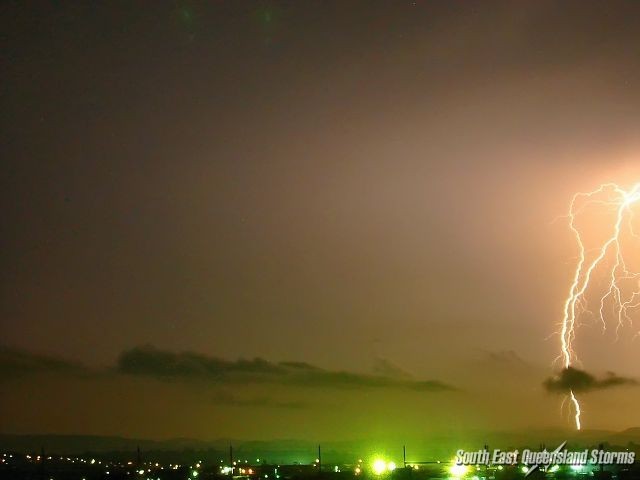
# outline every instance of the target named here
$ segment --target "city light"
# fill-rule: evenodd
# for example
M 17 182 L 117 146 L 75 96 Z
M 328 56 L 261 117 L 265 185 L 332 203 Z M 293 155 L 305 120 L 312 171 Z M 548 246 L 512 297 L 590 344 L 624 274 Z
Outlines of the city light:
M 455 478 L 461 478 L 465 476 L 468 472 L 469 471 L 469 467 L 465 465 L 452 465 L 449 469 L 449 473 Z
M 372 469 L 373 467 L 373 471 L 376 475 L 380 475 L 383 474 L 386 470 L 387 469 L 387 465 L 385 461 L 381 459 L 377 459 L 373 462 Z

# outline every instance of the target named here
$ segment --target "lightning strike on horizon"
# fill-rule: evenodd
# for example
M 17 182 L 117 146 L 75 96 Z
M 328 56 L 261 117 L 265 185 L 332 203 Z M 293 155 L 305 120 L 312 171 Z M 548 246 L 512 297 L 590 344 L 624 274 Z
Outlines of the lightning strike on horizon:
M 564 305 L 564 313 L 560 328 L 561 350 L 559 357 L 565 369 L 580 361 L 573 346 L 580 316 L 585 313 L 593 313 L 587 307 L 586 293 L 592 283 L 593 276 L 602 270 L 608 280 L 605 292 L 600 298 L 598 316 L 604 332 L 607 327 L 605 308 L 607 304 L 611 304 L 615 313 L 616 321 L 616 335 L 625 322 L 632 324 L 631 310 L 640 307 L 640 272 L 634 272 L 629 269 L 625 256 L 624 239 L 628 237 L 640 240 L 633 227 L 634 213 L 632 207 L 640 204 L 640 182 L 627 191 L 615 184 L 607 183 L 589 193 L 576 193 L 572 198 L 568 215 L 569 226 L 575 237 L 579 250 L 578 261 L 568 295 Z M 593 260 L 587 261 L 588 255 L 581 228 L 576 224 L 576 217 L 592 206 L 601 206 L 611 211 L 611 215 L 614 220 L 611 232 L 595 249 L 596 253 Z M 571 389 L 569 396 L 574 408 L 576 429 L 581 430 L 581 411 L 579 402 Z
M 577 430 L 581 430 L 581 410 L 580 405 L 574 394 L 572 390 L 570 392 L 570 397 L 574 407 L 574 411 L 575 413 L 574 418 Z

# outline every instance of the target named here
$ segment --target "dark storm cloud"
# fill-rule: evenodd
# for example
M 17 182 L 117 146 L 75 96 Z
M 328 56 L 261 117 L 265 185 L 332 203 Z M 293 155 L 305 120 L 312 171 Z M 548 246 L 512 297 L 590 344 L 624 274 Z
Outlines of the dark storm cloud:
M 285 401 L 263 396 L 259 396 L 248 398 L 243 398 L 227 391 L 220 391 L 213 397 L 212 402 L 217 405 L 241 407 L 261 407 L 268 408 L 291 409 L 298 409 L 307 408 L 308 404 L 304 402 L 296 400 Z
M 453 387 L 438 381 L 420 381 L 392 378 L 379 375 L 368 375 L 343 371 L 335 371 L 325 370 L 305 363 L 295 362 L 287 362 L 273 363 L 260 358 L 231 361 L 192 352 L 170 352 L 147 346 L 124 351 L 119 358 L 117 368 L 119 373 L 170 379 L 199 379 L 219 383 L 269 383 L 299 386 L 337 388 L 383 388 L 406 389 L 418 391 L 451 391 Z
M 578 393 L 604 389 L 619 386 L 634 386 L 638 385 L 637 380 L 630 378 L 617 376 L 614 372 L 608 372 L 604 378 L 599 379 L 585 371 L 570 367 L 562 370 L 559 375 L 545 380 L 544 385 L 547 391 L 554 393 L 565 393 L 571 391 Z
M 80 364 L 61 358 L 31 353 L 15 349 L 4 347 L 0 347 L 0 378 L 4 379 L 34 373 L 71 373 L 76 374 L 86 372 L 85 368 Z

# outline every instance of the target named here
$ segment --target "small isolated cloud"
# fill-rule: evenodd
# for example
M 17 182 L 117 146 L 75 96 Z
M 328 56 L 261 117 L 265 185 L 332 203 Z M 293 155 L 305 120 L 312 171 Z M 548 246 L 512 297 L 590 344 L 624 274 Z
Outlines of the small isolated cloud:
M 268 408 L 291 409 L 300 409 L 308 407 L 307 403 L 298 400 L 288 401 L 279 400 L 264 396 L 259 396 L 247 398 L 243 398 L 227 391 L 218 391 L 211 401 L 217 405 L 240 407 L 261 407 Z
M 507 350 L 505 351 L 489 351 L 485 352 L 485 359 L 489 362 L 496 364 L 517 366 L 522 367 L 529 367 L 528 363 L 523 360 L 515 351 L 511 350 Z
M 284 361 L 279 363 L 279 365 L 293 369 L 300 370 L 315 371 L 319 370 L 319 368 L 309 364 L 305 362 L 293 361 Z
M 35 373 L 71 373 L 76 374 L 85 372 L 85 368 L 81 364 L 57 357 L 31 353 L 15 349 L 4 347 L 0 347 L 0 378 L 10 378 Z
M 389 360 L 381 357 L 376 357 L 374 361 L 373 370 L 374 374 L 386 377 L 402 379 L 409 380 L 413 378 L 413 376 Z
M 621 377 L 612 372 L 608 372 L 604 378 L 599 379 L 588 372 L 571 367 L 568 367 L 560 372 L 557 376 L 547 379 L 543 384 L 547 391 L 554 393 L 565 393 L 572 391 L 576 393 L 605 389 L 618 386 L 634 386 L 639 384 L 634 378 Z
M 198 379 L 223 384 L 246 383 L 274 383 L 294 386 L 336 388 L 387 388 L 434 392 L 455 390 L 455 388 L 439 381 L 421 381 L 389 377 L 381 375 L 370 375 L 341 371 L 326 370 L 303 362 L 285 362 L 275 363 L 259 358 L 248 360 L 243 359 L 232 361 L 192 352 L 173 352 L 161 350 L 150 346 L 136 348 L 123 352 L 118 360 L 117 371 L 124 374 L 139 375 L 170 379 Z

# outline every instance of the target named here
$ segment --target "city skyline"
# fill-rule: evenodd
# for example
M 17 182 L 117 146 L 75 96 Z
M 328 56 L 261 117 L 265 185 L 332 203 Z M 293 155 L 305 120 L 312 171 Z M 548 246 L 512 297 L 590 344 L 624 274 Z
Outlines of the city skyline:
M 400 444 L 438 434 L 575 428 L 574 413 L 561 409 L 563 394 L 578 388 L 585 430 L 621 431 L 640 426 L 638 325 L 624 324 L 619 336 L 581 310 L 577 361 L 555 362 L 561 349 L 560 323 L 579 252 L 566 217 L 573 196 L 612 182 L 627 190 L 640 183 L 640 65 L 637 60 L 639 4 L 632 2 L 492 2 L 471 5 L 447 2 L 280 2 L 25 4 L 7 2 L 0 7 L 5 35 L 1 120 L 4 158 L 2 240 L 0 373 L 2 380 L 0 433 L 112 435 L 139 438 L 351 440 L 370 437 Z M 602 218 L 581 227 L 598 239 Z M 637 247 L 630 247 L 629 263 L 640 266 Z

